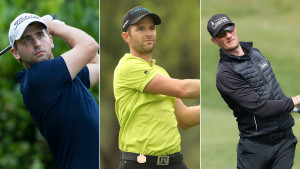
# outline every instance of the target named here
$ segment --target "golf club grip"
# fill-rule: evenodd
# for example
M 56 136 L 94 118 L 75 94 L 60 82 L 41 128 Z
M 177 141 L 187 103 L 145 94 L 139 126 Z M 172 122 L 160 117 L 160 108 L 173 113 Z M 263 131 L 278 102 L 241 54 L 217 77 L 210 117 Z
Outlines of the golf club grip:
M 3 50 L 0 52 L 0 56 L 12 48 L 13 47 L 9 46 L 7 47 Z M 52 14 L 51 16 L 54 21 L 56 18 L 57 18 L 55 14 Z
M 53 20 L 55 20 L 57 18 L 55 14 L 50 15 L 52 16 Z

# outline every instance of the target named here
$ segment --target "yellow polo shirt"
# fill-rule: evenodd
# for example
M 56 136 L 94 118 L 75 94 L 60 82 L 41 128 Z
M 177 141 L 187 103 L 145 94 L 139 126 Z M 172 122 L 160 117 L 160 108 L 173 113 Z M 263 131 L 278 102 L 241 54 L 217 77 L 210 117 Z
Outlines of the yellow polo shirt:
M 148 82 L 157 75 L 161 74 L 169 77 L 168 73 L 162 68 L 154 64 L 156 60 L 152 60 L 151 64 L 142 59 L 127 53 L 122 57 L 114 71 L 114 79 L 113 83 L 114 87 L 114 93 L 116 101 L 115 106 L 116 114 L 120 124 L 119 141 L 119 147 L 122 151 L 138 153 L 148 155 L 169 155 L 180 151 L 180 146 L 181 138 L 177 126 L 177 121 L 174 112 L 175 99 L 176 98 L 164 95 L 147 93 L 143 91 Z

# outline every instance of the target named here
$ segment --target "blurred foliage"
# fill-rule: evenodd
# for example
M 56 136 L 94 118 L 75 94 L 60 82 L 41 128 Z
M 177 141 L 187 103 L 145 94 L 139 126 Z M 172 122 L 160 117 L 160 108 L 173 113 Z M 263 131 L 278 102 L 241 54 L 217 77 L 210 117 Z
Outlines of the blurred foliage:
M 19 84 L 15 76 L 15 74 L 23 69 L 23 65 L 15 60 L 9 51 L 0 57 L 0 168 L 11 169 L 18 169 L 22 168 L 29 169 L 50 169 L 54 167 L 52 154 L 47 144 L 35 126 L 31 118 L 22 101 L 22 97 L 19 88 Z M 33 13 L 42 16 L 48 14 L 56 14 L 58 19 L 63 21 L 67 24 L 78 28 L 86 32 L 99 42 L 99 1 L 95 0 L 56 0 L 44 1 L 22 0 L 1 0 L 0 13 L 1 17 L 0 22 L 0 34 L 2 38 L 0 40 L 0 51 L 8 46 L 9 46 L 8 31 L 11 23 L 15 17 L 22 13 Z M 57 56 L 69 50 L 65 42 L 60 39 L 54 37 L 55 48 L 53 50 L 54 55 Z M 96 86 L 90 89 L 90 90 L 97 102 L 99 102 L 99 86 Z
M 118 143 L 119 125 L 116 116 L 114 106 L 115 101 L 113 91 L 113 72 L 119 60 L 125 53 L 129 52 L 128 44 L 124 42 L 121 36 L 122 30 L 122 21 L 124 16 L 128 10 L 136 6 L 144 6 L 152 12 L 158 14 L 161 18 L 162 24 L 157 26 L 157 40 L 156 47 L 153 54 L 153 59 L 156 59 L 156 63 L 167 70 L 171 77 L 181 79 L 200 79 L 200 0 L 179 0 L 175 1 L 171 0 L 166 0 L 162 1 L 158 0 L 146 1 L 135 0 L 125 1 L 114 1 L 102 0 L 100 10 L 100 42 L 101 67 L 100 84 L 101 97 L 100 106 L 100 131 L 101 135 L 100 140 L 100 150 L 101 168 L 108 169 L 112 169 L 117 168 L 120 158 Z M 186 163 L 190 169 L 196 169 L 200 168 L 200 125 L 184 131 L 180 130 L 182 138 L 182 150 L 184 157 Z M 184 100 L 186 105 L 194 105 L 199 104 L 200 100 Z
M 210 37 L 206 28 L 209 18 L 215 14 L 220 13 L 227 14 L 236 25 L 240 41 L 253 41 L 255 47 L 259 49 L 266 58 L 270 60 L 273 69 L 277 79 L 287 97 L 291 97 L 300 93 L 298 76 L 299 76 L 298 68 L 300 61 L 300 57 L 297 56 L 300 37 L 300 30 L 297 29 L 300 25 L 298 18 L 300 6 L 298 0 L 288 0 L 284 1 L 278 0 L 244 0 L 246 1 L 232 0 L 223 1 L 215 0 L 202 0 L 201 27 L 201 59 L 202 67 L 201 71 L 202 99 L 202 148 L 201 154 L 202 160 L 201 162 L 202 168 L 216 169 L 223 168 L 236 168 L 236 147 L 239 139 L 237 125 L 232 113 L 216 89 L 215 80 L 219 57 L 219 47 L 215 45 L 210 41 Z M 294 133 L 299 139 L 300 133 L 297 129 L 300 122 L 299 114 L 292 113 L 295 120 Z M 295 163 L 293 168 L 299 168 L 300 165 L 299 158 L 300 149 L 296 149 Z

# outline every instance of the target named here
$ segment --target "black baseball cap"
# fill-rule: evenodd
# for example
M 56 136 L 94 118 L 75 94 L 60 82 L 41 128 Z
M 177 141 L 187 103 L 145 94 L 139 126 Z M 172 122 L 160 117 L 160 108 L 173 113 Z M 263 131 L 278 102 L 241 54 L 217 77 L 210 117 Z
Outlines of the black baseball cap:
M 147 16 L 151 16 L 153 18 L 155 25 L 159 25 L 161 24 L 161 20 L 159 16 L 153 13 L 147 9 L 141 6 L 137 6 L 129 10 L 124 17 L 122 25 L 122 29 L 124 33 L 128 28 L 130 25 L 135 24 L 140 21 L 143 17 Z
M 223 26 L 229 24 L 234 25 L 234 24 L 228 16 L 224 14 L 217 14 L 213 16 L 209 19 L 209 20 L 207 24 L 207 29 L 211 36 L 211 37 L 215 37 L 220 31 Z

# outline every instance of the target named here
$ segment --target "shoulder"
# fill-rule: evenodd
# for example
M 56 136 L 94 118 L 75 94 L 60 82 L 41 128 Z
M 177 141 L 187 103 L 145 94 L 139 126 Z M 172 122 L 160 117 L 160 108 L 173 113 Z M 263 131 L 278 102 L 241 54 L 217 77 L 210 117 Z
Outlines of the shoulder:
M 236 83 L 238 83 L 242 80 L 239 74 L 236 72 L 235 71 L 233 67 L 233 63 L 228 61 L 222 61 L 224 62 L 219 62 L 218 68 L 216 74 L 216 79 L 217 85 L 222 85 L 220 84 L 227 85 L 236 85 Z
M 217 72 L 217 76 L 219 76 L 225 73 L 232 72 L 234 71 L 233 66 L 231 61 L 228 61 L 220 60 L 218 64 Z
M 120 64 L 127 67 L 131 67 L 133 65 L 144 65 L 148 63 L 144 60 L 138 57 L 134 56 L 130 54 L 126 54 L 120 59 L 119 64 Z
M 38 85 L 41 83 L 47 83 L 56 79 L 62 80 L 66 81 L 65 80 L 69 81 L 70 79 L 70 75 L 67 68 L 66 63 L 65 63 L 63 58 L 60 55 L 60 57 L 53 59 L 40 62 L 32 66 L 30 69 L 26 70 L 26 77 L 28 81 L 32 84 L 36 83 Z
M 28 71 L 33 73 L 33 72 L 41 74 L 42 73 L 46 71 L 56 71 L 57 68 L 66 67 L 66 64 L 64 60 L 61 56 L 58 57 L 53 59 L 40 62 L 34 65 L 29 69 L 28 70 Z M 38 72 L 41 71 L 43 72 Z
M 62 67 L 66 67 L 66 65 L 63 58 L 60 55 L 60 57 L 49 60 L 43 61 L 38 63 L 34 65 L 29 69 L 28 68 L 28 72 L 30 72 L 30 74 L 34 74 L 43 75 L 41 74 L 49 72 L 53 72 L 57 71 L 57 69 Z
M 151 69 L 151 67 L 146 61 L 142 59 L 137 57 L 130 54 L 125 54 L 120 60 L 118 64 L 115 69 L 115 74 L 128 74 L 126 75 L 134 74 L 142 72 L 140 71 L 144 72 Z
M 159 73 L 164 75 L 168 77 L 170 77 L 167 71 L 163 68 L 161 66 L 155 65 L 154 67 Z

